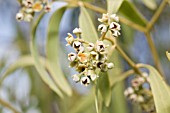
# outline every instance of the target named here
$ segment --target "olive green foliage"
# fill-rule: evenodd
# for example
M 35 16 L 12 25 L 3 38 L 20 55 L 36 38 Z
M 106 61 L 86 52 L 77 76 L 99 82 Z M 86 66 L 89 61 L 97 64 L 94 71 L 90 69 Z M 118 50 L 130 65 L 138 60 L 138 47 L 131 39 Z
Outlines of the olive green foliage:
M 104 13 L 108 12 L 109 14 L 116 13 L 120 16 L 120 22 L 122 25 L 122 31 L 123 38 L 130 38 L 125 40 L 124 45 L 121 41 L 120 37 L 116 39 L 117 45 L 121 44 L 124 50 L 128 50 L 129 44 L 133 44 L 134 38 L 134 29 L 144 33 L 148 39 L 150 35 L 151 30 L 156 21 L 159 17 L 168 0 L 163 0 L 160 9 L 155 0 L 141 0 L 142 4 L 150 10 L 155 10 L 155 14 L 151 20 L 152 21 L 147 20 L 140 12 L 133 2 L 126 0 L 106 0 L 107 2 L 107 10 L 96 6 L 93 6 L 91 2 L 84 0 L 83 1 L 65 0 L 63 5 L 59 8 L 51 15 L 48 25 L 47 35 L 45 49 L 46 47 L 46 52 L 45 56 L 40 55 L 37 44 L 36 39 L 36 33 L 39 25 L 41 21 L 45 15 L 45 13 L 40 13 L 38 17 L 32 23 L 29 46 L 28 50 L 29 52 L 30 49 L 31 53 L 27 52 L 27 55 L 23 55 L 17 60 L 2 72 L 1 71 L 0 85 L 3 85 L 4 80 L 10 75 L 20 68 L 25 68 L 28 73 L 31 77 L 39 75 L 42 80 L 40 84 L 36 86 L 35 84 L 37 79 L 33 80 L 32 85 L 32 89 L 36 90 L 40 88 L 44 88 L 44 95 L 49 96 L 44 98 L 43 96 L 38 94 L 39 91 L 32 91 L 40 98 L 39 109 L 44 113 L 95 113 L 96 111 L 100 113 L 132 113 L 129 111 L 133 111 L 133 113 L 142 113 L 140 109 L 133 110 L 133 105 L 129 109 L 127 101 L 123 94 L 126 86 L 125 85 L 126 78 L 130 76 L 130 75 L 139 74 L 137 69 L 146 68 L 149 72 L 150 84 L 151 90 L 153 94 L 154 102 L 156 109 L 156 113 L 170 113 L 170 90 L 169 86 L 162 77 L 163 75 L 159 68 L 159 60 L 155 60 L 155 67 L 147 64 L 135 64 L 135 66 L 130 65 L 134 63 L 128 60 L 126 56 L 119 51 L 119 48 L 117 51 L 110 48 L 109 55 L 109 60 L 115 64 L 115 67 L 107 72 L 101 72 L 95 88 L 95 84 L 91 85 L 91 87 L 87 87 L 89 91 L 81 94 L 76 90 L 68 79 L 71 78 L 69 73 L 64 72 L 69 68 L 66 64 L 65 69 L 60 68 L 64 65 L 60 63 L 59 59 L 66 60 L 65 57 L 60 58 L 60 51 L 62 48 L 60 38 L 64 38 L 59 36 L 60 30 L 60 24 L 66 11 L 70 9 L 74 9 L 75 7 L 79 7 L 80 12 L 78 21 L 79 26 L 82 30 L 82 39 L 83 39 L 89 42 L 96 42 L 100 38 L 97 29 L 96 23 L 94 23 L 97 19 L 92 17 L 90 14 L 100 13 L 100 18 L 103 12 Z M 16 113 L 23 112 L 25 111 L 21 108 L 20 110 L 14 107 L 10 103 L 0 99 L 0 104 Z M 154 48 L 152 39 L 148 43 L 150 44 L 151 52 L 153 58 L 157 59 L 157 53 Z M 128 71 L 124 72 L 124 64 L 122 61 L 122 57 L 127 61 L 132 68 Z M 52 103 L 57 103 L 53 105 L 59 111 L 47 110 L 52 108 Z M 31 75 L 32 70 L 38 72 L 38 74 Z M 170 58 L 168 51 L 166 54 L 169 60 Z M 35 69 L 26 68 L 27 67 L 34 67 Z M 42 81 L 47 85 L 42 85 Z M 95 11 L 90 13 L 89 10 Z M 3 66 L 0 65 L 2 69 Z

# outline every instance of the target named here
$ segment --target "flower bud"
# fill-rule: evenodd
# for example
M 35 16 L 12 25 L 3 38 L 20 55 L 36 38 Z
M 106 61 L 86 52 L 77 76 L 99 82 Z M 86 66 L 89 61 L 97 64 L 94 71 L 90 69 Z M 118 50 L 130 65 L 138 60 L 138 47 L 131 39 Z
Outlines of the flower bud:
M 112 19 L 117 22 L 119 22 L 119 18 L 120 17 L 116 16 L 116 14 L 113 14 L 109 17 Z
M 139 95 L 138 97 L 137 95 L 137 102 L 141 103 L 145 101 L 144 100 L 143 96 Z
M 77 55 L 74 53 L 72 52 L 68 54 L 68 60 L 72 62 L 76 59 Z
M 131 94 L 129 98 L 130 100 L 135 102 L 137 99 L 137 95 L 136 94 L 132 94 L 132 96 Z
M 87 48 L 88 51 L 92 51 L 94 48 L 94 44 L 93 43 L 89 43 L 88 47 Z
M 74 74 L 72 77 L 73 79 L 73 81 L 78 82 L 80 81 L 80 79 L 79 75 Z
M 98 18 L 98 21 L 101 22 L 107 23 L 109 19 L 109 14 L 107 13 L 108 14 L 104 14 L 103 13 L 102 18 Z
M 84 86 L 88 86 L 90 83 L 90 79 L 87 77 L 82 77 L 81 80 L 81 84 L 86 85 Z
M 66 46 L 71 45 L 72 45 L 72 44 L 74 40 L 74 36 L 73 38 L 72 34 L 68 33 L 68 35 L 65 39 L 67 42 Z
M 24 14 L 20 12 L 21 13 L 17 13 L 16 15 L 16 19 L 19 21 L 22 21 L 24 18 Z
M 112 63 L 108 63 L 107 65 L 108 69 L 112 69 L 114 66 L 114 64 Z
M 75 28 L 73 31 L 74 34 L 81 34 L 82 32 L 83 31 L 79 28 Z
M 51 6 L 52 5 L 48 4 L 44 6 L 44 11 L 46 12 L 50 12 L 51 10 Z

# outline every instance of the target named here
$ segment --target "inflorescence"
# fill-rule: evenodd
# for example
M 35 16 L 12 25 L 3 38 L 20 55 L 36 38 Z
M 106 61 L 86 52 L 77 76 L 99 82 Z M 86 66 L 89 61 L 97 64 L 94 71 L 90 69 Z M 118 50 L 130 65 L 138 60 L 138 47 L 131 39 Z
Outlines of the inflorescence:
M 68 54 L 68 59 L 70 62 L 70 67 L 75 67 L 76 71 L 80 74 L 74 74 L 72 77 L 75 82 L 81 82 L 82 85 L 88 86 L 91 82 L 96 80 L 99 76 L 99 72 L 105 72 L 109 69 L 111 69 L 115 66 L 113 65 L 115 64 L 108 62 L 107 52 L 108 54 L 108 49 L 109 45 L 106 45 L 103 41 L 103 39 L 100 39 L 95 42 L 97 43 L 91 43 L 84 41 L 86 40 L 81 39 L 81 34 L 82 32 L 80 28 L 75 28 L 73 31 L 73 32 L 76 36 L 76 38 L 74 38 L 72 34 L 68 33 L 68 36 L 66 37 L 67 45 L 69 45 L 74 48 L 75 52 L 76 53 L 72 52 Z M 105 33 L 106 34 L 109 29 L 114 37 L 118 37 L 120 34 L 120 25 L 118 24 L 119 18 L 114 14 L 109 16 L 109 14 L 103 14 L 102 18 L 97 19 L 103 24 L 101 24 L 98 26 L 98 30 L 101 31 L 101 34 Z
M 142 72 L 142 76 L 137 75 L 136 77 L 131 80 L 131 87 L 129 87 L 125 90 L 124 95 L 131 101 L 135 103 L 137 103 L 141 106 L 142 110 L 143 110 L 147 112 L 151 113 L 155 112 L 155 108 L 154 103 L 153 96 L 149 86 L 149 79 L 148 74 L 144 72 L 143 74 Z
M 22 21 L 22 20 L 30 22 L 33 18 L 35 12 L 39 12 L 43 10 L 46 12 L 49 12 L 51 10 L 51 6 L 49 2 L 46 0 L 22 0 L 21 7 L 22 7 L 18 13 L 16 14 L 16 18 L 18 21 Z

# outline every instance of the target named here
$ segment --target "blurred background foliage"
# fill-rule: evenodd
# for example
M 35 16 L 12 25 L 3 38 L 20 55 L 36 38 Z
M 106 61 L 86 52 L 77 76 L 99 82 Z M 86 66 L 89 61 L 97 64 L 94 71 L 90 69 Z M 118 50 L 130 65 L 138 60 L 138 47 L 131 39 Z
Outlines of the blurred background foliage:
M 31 31 L 33 24 L 40 14 L 36 14 L 34 21 L 30 23 L 24 22 L 18 22 L 14 19 L 16 14 L 20 8 L 20 6 L 16 0 L 0 0 L 0 77 L 2 78 L 7 69 L 11 69 L 7 74 L 9 76 L 3 79 L 0 89 L 0 99 L 4 100 L 15 108 L 23 113 L 95 113 L 94 94 L 94 90 L 92 86 L 87 87 L 74 83 L 71 76 L 76 72 L 68 67 L 67 54 L 73 50 L 65 47 L 66 42 L 65 38 L 68 32 L 72 32 L 75 27 L 81 26 L 79 21 L 80 9 L 79 7 L 71 7 L 62 9 L 62 11 L 55 12 L 53 20 L 50 18 L 56 8 L 63 7 L 65 3 L 59 2 L 54 3 L 51 12 L 43 16 L 37 29 L 36 34 L 35 42 L 38 49 L 38 54 L 45 58 L 48 57 L 51 61 L 49 59 L 49 67 L 54 68 L 50 71 L 47 66 L 47 71 L 43 72 L 44 68 L 38 61 L 34 67 L 34 60 L 29 57 L 34 48 L 34 43 L 32 49 L 30 52 Z M 144 33 L 136 30 L 122 23 L 121 22 L 122 27 L 121 34 L 122 34 L 119 40 L 120 45 L 135 62 L 154 65 L 151 53 L 146 39 Z M 170 50 L 170 12 L 170 8 L 167 6 L 162 12 L 151 33 L 158 52 L 165 75 L 166 81 L 170 84 L 170 78 L 169 74 L 170 64 L 167 59 L 165 53 L 166 50 Z M 146 20 L 150 20 L 153 15 L 162 1 L 163 0 L 130 0 L 130 5 L 126 3 L 121 4 L 118 14 L 119 14 L 128 20 L 132 21 L 140 25 L 145 26 L 145 19 L 141 19 L 139 15 L 143 15 Z M 123 82 L 119 82 L 109 93 L 111 97 L 111 103 L 109 107 L 105 107 L 103 103 L 99 103 L 102 113 L 142 113 L 138 105 L 132 104 L 126 100 L 123 94 L 124 88 L 129 86 L 130 77 Z M 110 59 L 115 63 L 115 67 L 113 70 L 109 71 L 110 83 L 122 72 L 131 68 L 121 57 L 115 53 L 111 56 L 115 59 Z M 48 71 L 55 73 L 53 77 L 55 79 L 60 90 L 53 91 L 43 81 L 39 75 L 39 72 L 48 76 Z M 102 8 L 107 9 L 107 0 L 81 0 Z M 99 24 L 96 20 L 102 14 L 89 10 L 87 10 L 96 29 Z M 10 109 L 0 105 L 0 113 L 13 113 Z M 56 65 L 53 62 L 58 54 L 60 60 Z M 18 61 L 19 58 L 26 55 L 30 55 L 20 61 Z M 58 36 L 59 34 L 59 39 L 51 38 L 53 35 Z M 60 75 L 61 80 L 55 74 L 64 72 Z M 16 67 L 11 65 L 17 61 L 18 63 Z M 60 64 L 62 70 L 57 69 Z M 60 21 L 55 18 L 61 19 L 61 23 Z M 106 89 L 102 85 L 101 88 Z M 51 23 L 49 25 L 49 19 Z M 58 53 L 54 55 L 56 51 Z M 63 90 L 62 87 L 66 87 Z M 54 93 L 58 91 L 58 94 Z M 72 94 L 72 96 L 67 96 Z M 60 98 L 62 96 L 65 98 Z M 48 28 L 51 25 L 52 27 Z

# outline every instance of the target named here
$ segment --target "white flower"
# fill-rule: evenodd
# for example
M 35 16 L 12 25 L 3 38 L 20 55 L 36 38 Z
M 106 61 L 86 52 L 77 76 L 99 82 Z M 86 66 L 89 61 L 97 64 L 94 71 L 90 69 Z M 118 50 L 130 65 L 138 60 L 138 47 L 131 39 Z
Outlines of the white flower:
M 97 41 L 96 46 L 96 50 L 99 52 L 104 52 L 105 50 L 105 43 L 104 45 L 103 41 Z
M 38 1 L 37 1 L 33 4 L 32 8 L 35 12 L 39 12 L 43 9 L 43 5 L 42 2 Z
M 137 95 L 137 102 L 141 103 L 145 101 L 144 100 L 143 96 L 139 95 L 138 97 Z
M 112 31 L 111 29 L 112 34 L 114 37 L 118 37 L 120 34 L 121 33 L 117 30 L 113 29 Z
M 94 48 L 94 44 L 93 43 L 89 43 L 88 47 L 87 48 L 88 51 L 92 51 Z
M 94 70 L 88 70 L 87 72 L 87 76 L 89 76 L 90 77 L 92 81 L 96 80 L 97 76 L 98 78 L 99 76 L 95 74 Z
M 25 14 L 24 19 L 25 21 L 30 22 L 33 18 L 34 17 L 30 14 Z
M 107 26 L 103 24 L 100 24 L 98 27 L 98 31 L 101 31 L 101 34 L 106 32 L 107 30 Z
M 80 79 L 79 75 L 74 74 L 72 77 L 73 79 L 73 81 L 78 82 L 80 81 Z
M 99 56 L 97 52 L 93 51 L 91 51 L 90 54 L 91 55 L 93 59 L 98 60 L 99 58 Z
M 22 4 L 28 8 L 31 8 L 33 4 L 33 0 L 23 0 Z
M 137 99 L 137 95 L 135 94 L 131 94 L 133 95 L 130 95 L 129 99 L 132 101 L 136 101 Z
M 125 90 L 124 94 L 127 98 L 128 95 L 130 95 L 134 93 L 134 89 L 131 87 L 129 87 Z
M 16 18 L 19 22 L 20 21 L 24 19 L 24 14 L 20 12 L 16 14 Z
M 50 12 L 51 10 L 51 6 L 52 5 L 48 4 L 44 6 L 44 11 L 46 12 Z
M 114 64 L 112 63 L 108 63 L 107 65 L 108 69 L 112 69 L 114 66 Z
M 26 7 L 25 12 L 30 14 L 31 12 L 32 14 L 33 10 L 32 8 L 27 8 Z
M 108 22 L 109 18 L 109 14 L 107 13 L 108 14 L 104 14 L 103 13 L 102 18 L 98 18 L 98 21 L 103 22 Z
M 72 45 L 73 41 L 74 41 L 74 37 L 71 35 L 73 34 L 67 33 L 68 35 L 65 39 L 67 42 L 66 46 L 71 45 Z
M 149 73 L 143 72 L 142 75 L 144 78 L 148 78 L 149 75 L 147 74 Z
M 120 24 L 116 22 L 112 22 L 109 27 L 111 30 L 116 30 L 114 29 L 119 30 L 122 28 L 120 28 Z
M 68 54 L 68 60 L 72 62 L 73 61 L 76 59 L 77 55 L 74 53 L 72 52 Z
M 138 77 L 138 80 L 142 85 L 145 81 L 146 80 L 142 77 Z
M 73 44 L 73 48 L 76 49 L 81 48 L 79 47 L 83 44 L 82 43 L 78 41 L 74 41 Z
M 117 22 L 119 22 L 119 18 L 120 17 L 116 16 L 116 14 L 113 14 L 109 17 L 112 19 Z
M 75 28 L 73 31 L 74 34 L 81 34 L 82 32 L 83 31 L 79 28 Z
M 84 86 L 88 86 L 90 83 L 90 79 L 87 77 L 82 77 L 81 80 L 81 84 L 86 85 Z

